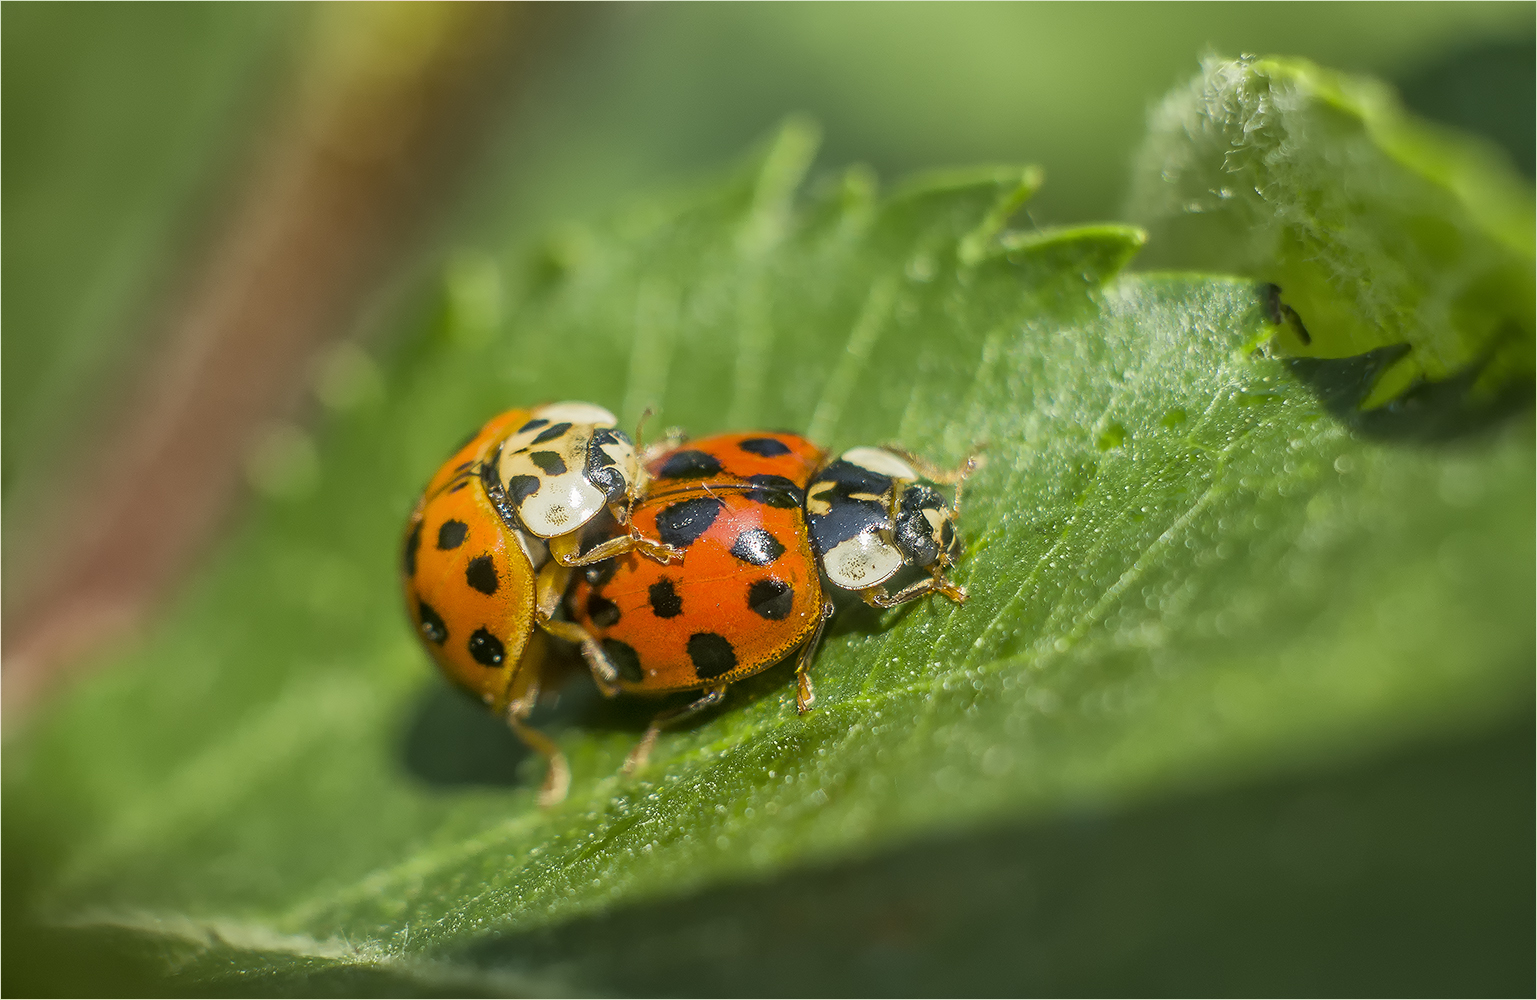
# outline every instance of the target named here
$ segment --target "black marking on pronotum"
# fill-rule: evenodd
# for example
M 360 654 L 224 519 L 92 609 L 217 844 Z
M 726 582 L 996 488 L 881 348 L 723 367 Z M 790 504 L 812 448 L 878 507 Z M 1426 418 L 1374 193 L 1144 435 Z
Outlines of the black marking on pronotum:
M 843 542 L 867 531 L 889 529 L 891 525 L 884 505 L 871 501 L 855 500 L 835 492 L 821 495 L 828 498 L 828 513 L 809 515 L 809 526 L 812 542 L 817 551 L 824 554 Z
M 601 427 L 595 429 L 592 434 L 589 446 L 589 467 L 614 465 L 614 460 L 604 449 L 604 445 L 620 443 L 630 446 L 630 440 L 627 435 L 615 428 L 605 428 Z
M 656 473 L 657 478 L 666 479 L 686 479 L 701 478 L 720 474 L 722 470 L 721 462 L 713 456 L 705 452 L 696 450 L 683 450 L 674 453 L 666 459 Z
M 419 519 L 413 526 L 405 542 L 403 557 L 403 567 L 406 576 L 411 577 L 416 573 L 417 553 L 420 546 L 422 523 Z
M 556 476 L 563 474 L 568 470 L 563 458 L 555 451 L 537 451 L 529 454 L 528 459 L 547 475 Z
M 499 667 L 505 659 L 505 648 L 502 642 L 484 627 L 479 627 L 470 637 L 467 644 L 468 651 L 474 660 L 484 666 L 491 668 Z
M 426 602 L 418 598 L 418 615 L 422 634 L 430 641 L 440 646 L 448 639 L 448 631 L 442 617 Z
M 498 577 L 491 554 L 483 554 L 470 560 L 466 568 L 466 581 L 470 587 L 486 595 L 492 595 L 496 592 L 498 585 Z
M 785 547 L 769 532 L 759 527 L 743 531 L 734 542 L 729 550 L 733 556 L 747 563 L 758 566 L 766 566 L 774 561 L 785 552 Z
M 513 530 L 521 529 L 521 524 L 516 515 L 515 507 L 509 500 L 498 478 L 494 462 L 488 462 L 482 466 L 480 477 L 483 489 L 505 526 Z
M 438 549 L 446 551 L 454 549 L 462 544 L 468 532 L 468 524 L 453 518 L 442 524 L 438 530 L 436 544 Z
M 759 437 L 745 439 L 739 442 L 738 446 L 741 450 L 766 458 L 776 457 L 792 453 L 791 449 L 782 442 L 774 438 Z
M 772 474 L 759 474 L 748 477 L 747 482 L 755 487 L 745 494 L 749 500 L 769 506 L 783 509 L 800 508 L 804 502 L 804 494 L 794 481 L 786 477 Z
M 816 478 L 818 482 L 830 480 L 835 483 L 835 492 L 842 495 L 855 493 L 884 494 L 892 488 L 892 481 L 891 477 L 845 460 L 839 459 L 826 467 Z
M 766 619 L 777 621 L 786 618 L 794 607 L 794 589 L 782 581 L 770 577 L 753 582 L 748 591 L 748 606 L 753 612 Z
M 617 604 L 598 594 L 589 594 L 586 609 L 589 619 L 600 628 L 608 628 L 620 621 L 621 613 Z
M 638 655 L 634 648 L 624 642 L 610 638 L 606 638 L 601 641 L 601 647 L 623 680 L 633 683 L 638 683 L 645 679 Z
M 519 428 L 516 433 L 521 433 L 541 427 L 548 424 L 548 420 L 544 418 L 534 418 L 529 421 Z
M 538 490 L 541 482 L 538 477 L 530 475 L 515 475 L 509 479 L 506 488 L 506 493 L 513 506 L 519 505 Z
M 707 496 L 687 499 L 667 506 L 658 514 L 656 522 L 659 537 L 664 543 L 680 548 L 686 548 L 708 530 L 725 506 L 721 500 Z
M 697 676 L 703 680 L 712 679 L 731 672 L 737 666 L 737 658 L 731 643 L 724 637 L 718 634 L 708 632 L 694 633 L 687 642 L 687 650 Z
M 676 591 L 673 581 L 665 577 L 648 587 L 648 602 L 655 616 L 664 619 L 673 618 L 682 613 L 682 598 Z
M 593 433 L 588 450 L 584 474 L 589 483 L 602 492 L 607 502 L 615 502 L 624 496 L 627 486 L 623 473 L 615 464 L 615 460 L 604 450 L 603 445 L 618 443 L 630 444 L 628 437 L 614 428 L 598 428 Z
M 571 428 L 572 424 L 568 422 L 563 422 L 554 425 L 543 431 L 530 442 L 530 445 L 537 445 L 564 435 Z

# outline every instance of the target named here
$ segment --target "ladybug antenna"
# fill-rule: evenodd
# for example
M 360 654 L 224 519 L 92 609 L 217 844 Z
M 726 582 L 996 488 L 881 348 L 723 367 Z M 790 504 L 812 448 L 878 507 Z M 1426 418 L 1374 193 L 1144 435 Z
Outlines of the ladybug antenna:
M 646 422 L 655 414 L 651 407 L 647 406 L 642 411 L 637 420 L 636 429 L 634 440 L 635 449 L 638 455 L 643 451 L 642 442 L 643 432 Z

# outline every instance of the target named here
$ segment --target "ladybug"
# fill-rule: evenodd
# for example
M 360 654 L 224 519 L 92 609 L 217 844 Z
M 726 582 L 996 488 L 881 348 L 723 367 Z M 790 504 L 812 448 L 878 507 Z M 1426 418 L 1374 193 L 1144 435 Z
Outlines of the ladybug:
M 653 558 L 672 558 L 673 551 L 632 531 L 619 534 L 583 557 L 577 551 L 579 530 L 606 508 L 616 523 L 627 522 L 637 472 L 633 447 L 606 410 L 586 403 L 557 403 L 529 410 L 510 410 L 491 419 L 436 471 L 407 523 L 401 572 L 408 617 L 444 675 L 504 717 L 522 740 L 549 761 L 540 797 L 544 805 L 561 800 L 569 783 L 569 767 L 551 740 L 524 724 L 537 699 L 547 648 L 544 632 L 581 645 L 601 684 L 612 684 L 617 673 L 591 635 L 575 624 L 553 618 L 575 567 L 636 549 Z
M 825 577 L 833 586 L 858 593 L 870 605 L 886 609 L 936 592 L 960 604 L 968 593 L 948 579 L 945 571 L 956 564 L 961 554 L 961 541 L 955 528 L 964 480 L 977 466 L 977 459 L 971 457 L 955 472 L 936 471 L 914 457 L 886 448 L 860 447 L 847 450 L 816 473 L 806 493 L 806 509 L 811 539 Z M 928 575 L 890 594 L 885 585 L 902 570 L 922 570 Z M 953 505 L 935 488 L 934 483 L 955 485 Z
M 700 690 L 696 700 L 658 715 L 626 762 L 626 772 L 643 764 L 661 728 L 720 703 L 729 684 L 762 671 L 797 651 L 798 709 L 806 712 L 815 698 L 807 668 L 831 607 L 822 590 L 804 514 L 805 488 L 825 456 L 815 444 L 794 434 L 751 432 L 720 435 L 668 450 L 648 462 L 649 488 L 633 512 L 634 528 L 682 552 L 680 563 L 666 566 L 633 553 L 592 566 L 576 580 L 569 603 L 572 620 L 595 637 L 618 673 L 617 690 L 642 696 Z

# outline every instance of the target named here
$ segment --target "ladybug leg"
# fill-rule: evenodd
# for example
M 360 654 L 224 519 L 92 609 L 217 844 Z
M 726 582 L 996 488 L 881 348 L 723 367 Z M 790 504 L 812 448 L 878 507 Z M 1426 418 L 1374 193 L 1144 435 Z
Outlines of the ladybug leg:
M 699 698 L 688 704 L 661 712 L 654 718 L 639 744 L 629 753 L 620 774 L 630 775 L 645 765 L 661 730 L 666 726 L 682 721 L 718 704 L 724 700 L 727 684 L 705 690 Z
M 564 755 L 547 735 L 527 725 L 525 721 L 535 706 L 539 693 L 540 675 L 538 670 L 520 670 L 513 683 L 512 697 L 505 709 L 505 716 L 509 725 L 524 744 L 545 758 L 547 765 L 546 776 L 538 795 L 538 803 L 542 808 L 557 804 L 566 797 L 570 782 L 570 768 Z
M 901 457 L 924 477 L 934 482 L 947 485 L 952 484 L 957 485 L 956 504 L 958 508 L 960 492 L 959 488 L 970 475 L 985 464 L 985 458 L 981 453 L 986 447 L 985 441 L 973 445 L 973 451 L 959 466 L 951 470 L 938 468 L 923 458 L 895 445 L 882 445 L 884 449 Z
M 986 464 L 985 456 L 979 453 L 985 447 L 985 443 L 979 443 L 974 446 L 973 453 L 966 458 L 962 465 L 948 475 L 953 477 L 955 489 L 952 505 L 953 516 L 958 518 L 961 510 L 962 495 L 964 484 L 971 474 Z M 949 482 L 950 480 L 938 479 L 937 482 Z
M 574 533 L 549 539 L 549 550 L 555 562 L 567 569 L 591 565 L 619 556 L 631 551 L 637 551 L 657 562 L 664 564 L 682 560 L 684 554 L 675 548 L 637 534 L 631 534 L 609 539 L 582 553 L 580 549 L 580 539 Z
M 552 561 L 541 569 L 536 581 L 536 595 L 535 618 L 539 627 L 549 634 L 578 646 L 601 692 L 608 698 L 618 694 L 618 672 L 595 638 L 577 623 L 557 620 L 553 617 L 568 588 L 571 575 L 571 569 Z
M 867 604 L 877 608 L 888 609 L 920 598 L 929 593 L 939 593 L 956 603 L 963 603 L 969 596 L 966 590 L 950 581 L 941 572 L 935 571 L 930 578 L 913 583 L 895 594 L 887 594 L 883 587 L 873 587 L 859 592 Z
M 799 714 L 808 713 L 815 701 L 815 694 L 810 672 L 810 668 L 826 625 L 834 613 L 834 607 L 830 600 L 824 597 L 820 615 L 816 626 L 801 647 L 796 660 L 797 694 L 796 706 Z

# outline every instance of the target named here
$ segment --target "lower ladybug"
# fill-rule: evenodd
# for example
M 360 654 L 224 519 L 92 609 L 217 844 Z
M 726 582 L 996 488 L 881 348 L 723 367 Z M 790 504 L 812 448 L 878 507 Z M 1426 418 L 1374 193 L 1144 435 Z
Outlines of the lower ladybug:
M 700 690 L 697 700 L 658 715 L 626 763 L 627 772 L 643 764 L 661 728 L 721 702 L 729 684 L 762 671 L 797 651 L 798 709 L 806 712 L 814 699 L 808 668 L 830 606 L 823 593 L 804 515 L 805 487 L 824 459 L 821 450 L 807 439 L 792 434 L 751 432 L 715 436 L 668 450 L 646 464 L 651 486 L 632 512 L 634 528 L 684 553 L 681 562 L 666 566 L 631 553 L 591 567 L 576 579 L 570 599 L 571 618 L 595 637 L 619 674 L 612 691 L 649 695 Z
M 628 438 L 612 429 L 613 416 L 591 404 L 561 403 L 528 410 L 510 410 L 491 419 L 436 471 L 407 523 L 401 575 L 408 614 L 422 642 L 446 676 L 506 719 L 523 742 L 545 757 L 549 765 L 539 800 L 546 805 L 563 799 L 569 784 L 569 767 L 551 739 L 525 725 L 538 696 L 547 649 L 545 632 L 579 644 L 603 682 L 614 674 L 592 636 L 574 623 L 554 619 L 576 565 L 576 534 L 555 535 L 551 525 L 557 518 L 577 528 L 606 505 L 626 515 L 636 467 Z M 669 558 L 669 551 L 633 531 L 619 532 L 604 551 L 642 551 L 652 558 Z M 508 481 L 519 487 L 520 462 L 532 451 L 532 463 L 544 462 L 546 477 L 509 497 Z M 555 462 L 570 462 L 577 472 L 563 477 Z
M 811 538 L 825 576 L 836 587 L 857 592 L 868 604 L 886 609 L 936 592 L 960 604 L 968 593 L 948 579 L 945 572 L 956 564 L 963 548 L 955 528 L 964 480 L 979 464 L 974 456 L 952 473 L 932 469 L 916 457 L 885 448 L 860 447 L 847 450 L 816 473 L 805 496 Z M 890 594 L 886 586 L 900 571 L 916 569 L 928 575 Z M 955 485 L 952 504 L 935 488 L 934 483 Z

